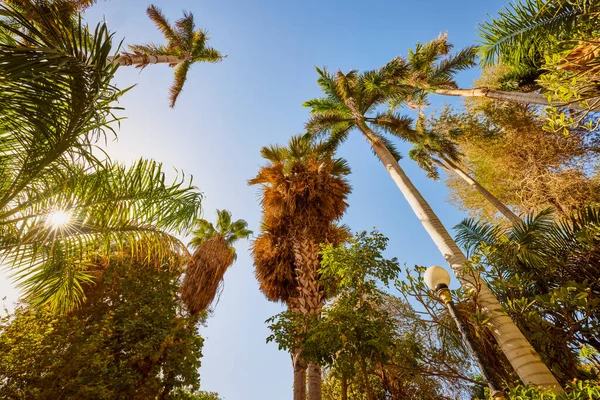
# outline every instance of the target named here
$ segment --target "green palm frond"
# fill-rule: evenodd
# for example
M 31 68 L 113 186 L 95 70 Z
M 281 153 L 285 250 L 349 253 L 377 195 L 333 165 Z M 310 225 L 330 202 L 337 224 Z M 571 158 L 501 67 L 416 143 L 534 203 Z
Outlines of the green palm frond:
M 174 78 L 175 76 L 173 85 L 169 88 L 170 98 L 170 107 L 173 108 L 180 94 L 187 79 L 187 75 L 191 65 L 191 61 L 184 61 L 179 64 L 175 67 Z
M 230 211 L 226 210 L 217 210 L 217 218 L 216 227 L 208 221 L 204 219 L 198 219 L 196 222 L 196 230 L 194 230 L 192 239 L 190 245 L 197 248 L 204 242 L 213 238 L 218 235 L 224 238 L 227 245 L 231 249 L 234 261 L 237 257 L 234 246 L 238 240 L 246 239 L 251 236 L 253 232 L 247 228 L 247 222 L 243 218 L 232 222 L 232 215 Z
M 587 18 L 596 18 L 599 7 L 596 3 L 588 0 L 518 0 L 499 11 L 497 16 L 489 21 L 481 23 L 478 28 L 481 40 L 480 51 L 483 65 L 490 65 L 501 59 L 503 63 L 511 65 L 537 65 L 543 61 L 543 49 L 552 44 L 553 40 L 566 36 L 580 28 Z
M 183 13 L 183 17 L 179 19 L 175 22 L 175 28 L 179 37 L 182 39 L 182 43 L 186 46 L 192 43 L 194 39 L 195 29 L 194 17 L 191 13 L 184 11 Z M 192 48 L 187 48 L 189 52 Z
M 21 14 L 2 6 L 10 21 L 16 21 L 24 30 L 15 29 L 7 20 L 0 20 L 0 25 L 10 31 L 15 41 L 0 44 L 0 80 L 4 88 L 0 93 L 0 171 L 4 171 L 2 185 L 4 190 L 0 196 L 0 216 L 10 202 L 32 181 L 46 174 L 64 173 L 64 168 L 52 168 L 56 165 L 69 166 L 71 160 L 78 160 L 90 163 L 98 163 L 92 153 L 93 144 L 108 131 L 112 131 L 110 124 L 118 120 L 113 113 L 117 108 L 112 104 L 124 93 L 110 84 L 116 68 L 106 61 L 111 53 L 111 36 L 101 23 L 91 35 L 86 27 L 80 24 L 64 26 L 48 21 L 48 29 L 52 34 L 40 31 Z M 37 23 L 43 23 L 43 18 L 52 19 L 52 14 L 42 14 Z
M 415 145 L 409 152 L 409 157 L 418 164 L 417 165 L 427 173 L 427 177 L 434 180 L 439 180 L 440 177 L 438 168 L 431 156 L 430 152 L 423 147 L 419 145 Z
M 499 237 L 504 233 L 501 227 L 496 227 L 492 224 L 475 220 L 475 219 L 470 218 L 462 221 L 453 228 L 458 232 L 455 238 L 458 244 L 463 247 L 471 254 L 478 249 L 479 245 L 490 245 L 499 241 Z
M 172 27 L 164 14 L 163 14 L 161 9 L 152 4 L 148 7 L 146 12 L 148 16 L 157 27 L 163 35 L 168 42 L 170 47 L 176 47 L 185 48 L 186 44 L 180 34 Z
M 183 175 L 171 182 L 166 181 L 161 165 L 152 161 L 141 160 L 128 168 L 119 164 L 110 164 L 101 169 L 82 166 L 70 170 L 64 181 L 57 181 L 43 190 L 44 182 L 34 182 L 37 187 L 22 193 L 11 203 L 12 208 L 0 222 L 4 230 L 12 226 L 13 237 L 2 236 L 0 251 L 5 264 L 9 265 L 28 302 L 37 305 L 48 303 L 62 310 L 72 308 L 82 301 L 82 292 L 77 288 L 89 280 L 86 264 L 96 255 L 107 255 L 116 250 L 126 250 L 151 260 L 165 260 L 186 251 L 179 239 L 166 232 L 171 231 L 184 234 L 191 229 L 200 210 L 201 195 Z M 70 216 L 63 226 L 53 226 L 49 219 L 57 211 Z

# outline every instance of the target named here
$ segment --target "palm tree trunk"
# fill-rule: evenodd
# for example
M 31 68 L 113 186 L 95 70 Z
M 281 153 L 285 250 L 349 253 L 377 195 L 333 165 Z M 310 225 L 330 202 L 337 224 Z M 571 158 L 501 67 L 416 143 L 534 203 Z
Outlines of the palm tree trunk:
M 550 103 L 544 95 L 537 93 L 514 92 L 502 91 L 481 87 L 483 88 L 461 89 L 437 89 L 434 91 L 436 94 L 465 97 L 485 97 L 505 101 L 529 104 L 535 104 L 547 106 L 562 107 L 568 107 L 577 110 L 588 110 L 588 107 L 579 102 L 567 103 Z M 589 104 L 594 104 L 595 99 L 588 100 Z M 595 111 L 600 109 L 600 107 L 595 107 L 591 110 Z
M 321 369 L 319 365 L 310 363 L 308 365 L 308 400 L 322 400 L 322 392 Z
M 301 350 L 297 350 L 293 356 L 294 377 L 293 384 L 293 400 L 307 400 L 307 395 L 306 374 L 307 364 L 301 359 Z
M 451 160 L 442 156 L 443 162 L 433 159 L 443 167 L 451 170 L 463 179 L 468 184 L 478 192 L 502 214 L 507 218 L 515 225 L 520 223 L 521 219 L 515 214 L 505 205 L 484 187 L 476 181 Z
M 188 58 L 184 57 L 155 55 L 122 53 L 115 57 L 107 57 L 110 63 L 122 66 L 129 66 L 133 65 L 139 68 L 144 67 L 150 64 L 179 64 L 179 63 L 187 60 Z
M 353 99 L 346 102 L 352 112 L 358 127 L 367 139 L 375 152 L 432 239 L 456 275 L 462 286 L 473 295 L 476 302 L 489 317 L 490 328 L 499 346 L 524 384 L 538 386 L 560 392 L 562 389 L 555 378 L 536 352 L 511 319 L 502 309 L 502 307 L 485 283 L 477 273 L 467 268 L 468 260 L 447 231 L 429 205 L 404 172 L 390 152 L 367 125 L 355 105 Z

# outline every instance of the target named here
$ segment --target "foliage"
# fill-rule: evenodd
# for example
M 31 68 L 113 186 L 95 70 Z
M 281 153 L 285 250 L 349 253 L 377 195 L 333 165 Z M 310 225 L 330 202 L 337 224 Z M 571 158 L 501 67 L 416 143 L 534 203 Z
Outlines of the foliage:
M 598 208 L 590 207 L 575 212 L 563 219 L 553 220 L 548 210 L 535 215 L 531 215 L 520 224 L 509 229 L 467 219 L 457 226 L 458 232 L 457 241 L 468 249 L 474 262 L 482 266 L 490 286 L 510 315 L 560 381 L 565 382 L 575 379 L 597 378 L 600 362 L 597 356 L 600 346 L 597 336 L 600 325 L 600 289 L 598 281 L 600 260 L 600 212 Z
M 400 270 L 397 259 L 386 259 L 382 254 L 387 246 L 387 238 L 376 231 L 369 233 L 363 232 L 357 234 L 344 246 L 325 245 L 322 250 L 321 277 L 325 290 L 332 299 L 325 307 L 320 318 L 313 316 L 302 316 L 289 312 L 282 313 L 268 320 L 272 334 L 267 340 L 277 342 L 281 349 L 302 349 L 302 358 L 326 367 L 325 395 L 340 397 L 341 385 L 344 380 L 347 384 L 349 398 L 356 399 L 368 398 L 369 393 L 380 399 L 387 393 L 400 398 L 439 398 L 443 386 L 461 387 L 457 376 L 466 371 L 460 357 L 443 357 L 443 362 L 453 367 L 455 372 L 448 377 L 448 369 L 438 368 L 442 349 L 431 346 L 415 312 L 409 304 L 388 294 L 384 289 L 395 280 Z
M 483 62 L 487 65 L 500 60 L 503 64 L 515 66 L 528 65 L 540 67 L 545 54 L 556 46 L 557 39 L 577 37 L 583 31 L 589 31 L 593 26 L 598 6 L 594 1 L 586 0 L 520 0 L 507 6 L 499 12 L 497 17 L 489 21 L 481 23 L 479 27 L 482 44 L 480 48 L 483 58 Z
M 18 282 L 28 302 L 34 305 L 50 304 L 54 311 L 67 311 L 80 305 L 84 298 L 83 285 L 92 281 L 88 265 L 96 253 L 107 254 L 116 248 L 127 246 L 132 251 L 143 249 L 146 256 L 154 261 L 188 251 L 171 232 L 184 233 L 192 226 L 200 209 L 201 194 L 182 174 L 168 183 L 161 165 L 153 161 L 141 160 L 129 167 L 98 158 L 102 153 L 96 146 L 97 140 L 106 139 L 106 132 L 114 132 L 111 124 L 117 121 L 113 104 L 123 92 L 110 84 L 116 68 L 108 62 L 113 37 L 101 23 L 92 34 L 81 22 L 66 23 L 55 15 L 60 11 L 46 4 L 31 3 L 29 12 L 36 12 L 35 24 L 19 12 L 1 6 L 5 17 L 0 20 L 0 116 L 0 254 Z M 69 223 L 60 228 L 51 225 L 47 218 L 55 211 L 69 215 Z
M 534 82 L 540 87 L 551 103 L 581 110 L 565 112 L 552 107 L 548 107 L 548 122 L 546 129 L 553 131 L 561 130 L 567 134 L 569 128 L 584 126 L 591 130 L 597 129 L 597 121 L 590 120 L 589 113 L 598 111 L 599 102 L 597 98 L 600 94 L 596 84 L 600 71 L 599 31 L 597 22 L 600 5 L 594 0 L 519 0 L 500 11 L 496 17 L 479 25 L 482 44 L 480 48 L 485 65 L 500 63 L 511 67 L 511 72 L 500 79 L 515 89 Z
M 561 213 L 580 206 L 597 203 L 600 199 L 600 177 L 596 170 L 598 163 L 596 154 L 600 148 L 597 133 L 590 134 L 581 129 L 572 129 L 568 136 L 551 134 L 544 130 L 545 119 L 531 108 L 516 104 L 500 104 L 488 99 L 474 99 L 466 102 L 463 113 L 447 106 L 441 113 L 429 118 L 430 129 L 446 136 L 451 136 L 457 142 L 465 164 L 475 180 L 485 187 L 492 189 L 495 196 L 519 215 L 551 206 Z M 449 175 L 445 181 L 451 190 L 451 199 L 459 208 L 470 211 L 476 217 L 492 220 L 497 212 L 484 198 L 457 176 Z M 502 69 L 485 70 L 481 82 L 484 86 L 493 87 Z
M 101 278 L 98 285 L 86 287 L 88 302 L 74 314 L 56 316 L 46 307 L 35 309 L 19 307 L 12 316 L 3 317 L 0 324 L 0 397 L 14 399 L 45 398 L 78 399 L 82 398 L 113 399 L 118 398 L 145 399 L 167 394 L 178 388 L 197 389 L 199 384 L 198 371 L 203 340 L 197 333 L 198 318 L 187 315 L 176 298 L 180 270 L 177 264 L 153 266 L 122 253 L 109 260 L 97 259 L 96 266 Z
M 512 389 L 508 395 L 510 399 L 519 400 L 585 400 L 591 400 L 600 399 L 600 384 L 596 381 L 577 381 L 565 387 L 565 393 L 559 395 L 549 392 L 541 392 L 534 388 L 519 386 Z

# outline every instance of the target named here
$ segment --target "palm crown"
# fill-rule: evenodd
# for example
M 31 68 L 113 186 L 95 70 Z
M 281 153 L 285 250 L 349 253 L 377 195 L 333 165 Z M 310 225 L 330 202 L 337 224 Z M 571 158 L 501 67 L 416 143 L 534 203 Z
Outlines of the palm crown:
M 347 161 L 340 159 L 333 159 L 330 153 L 323 146 L 310 142 L 304 138 L 296 136 L 290 139 L 287 147 L 273 146 L 263 147 L 261 154 L 268 162 L 249 183 L 262 186 L 262 196 L 261 203 L 263 210 L 261 233 L 253 244 L 252 250 L 256 268 L 255 272 L 262 291 L 270 300 L 286 302 L 295 295 L 297 284 L 295 275 L 296 267 L 293 246 L 294 240 L 301 230 L 315 239 L 317 243 L 340 243 L 347 235 L 346 229 L 335 224 L 342 216 L 347 206 L 346 199 L 351 189 L 345 178 L 350 171 Z
M 196 221 L 197 228 L 193 232 L 193 237 L 189 244 L 195 247 L 199 247 L 203 243 L 219 235 L 224 239 L 226 244 L 232 252 L 234 260 L 236 259 L 236 252 L 233 246 L 236 241 L 247 238 L 252 234 L 251 230 L 247 229 L 247 222 L 243 218 L 232 222 L 231 212 L 227 210 L 217 210 L 217 218 L 216 227 L 210 222 L 205 219 L 200 219 Z
M 207 45 L 209 37 L 207 32 L 196 28 L 193 14 L 184 11 L 184 16 L 171 25 L 162 12 L 158 7 L 152 5 L 147 8 L 147 14 L 164 36 L 167 41 L 167 45 L 159 45 L 152 43 L 140 45 L 132 45 L 128 47 L 135 55 L 148 54 L 158 56 L 174 56 L 179 58 L 179 62 L 170 65 L 175 68 L 174 76 L 174 82 L 170 89 L 170 106 L 174 107 L 177 99 L 181 92 L 186 81 L 188 72 L 192 64 L 199 62 L 207 62 L 214 63 L 222 61 L 223 57 L 219 51 Z
M 333 149 L 346 140 L 352 129 L 357 128 L 361 120 L 372 128 L 376 136 L 388 149 L 396 159 L 400 159 L 400 155 L 390 140 L 382 134 L 386 133 L 404 140 L 409 138 L 413 131 L 410 127 L 412 122 L 411 118 L 399 114 L 393 111 L 378 111 L 378 107 L 386 105 L 392 97 L 397 96 L 396 88 L 398 80 L 406 74 L 407 68 L 404 61 L 398 58 L 393 60 L 380 69 L 360 73 L 354 69 L 346 74 L 339 71 L 335 76 L 323 68 L 316 68 L 319 75 L 318 83 L 325 95 L 305 102 L 303 106 L 310 107 L 311 116 L 306 126 L 306 130 L 311 137 L 327 137 L 323 146 L 329 149 Z M 355 115 L 354 106 L 359 115 Z

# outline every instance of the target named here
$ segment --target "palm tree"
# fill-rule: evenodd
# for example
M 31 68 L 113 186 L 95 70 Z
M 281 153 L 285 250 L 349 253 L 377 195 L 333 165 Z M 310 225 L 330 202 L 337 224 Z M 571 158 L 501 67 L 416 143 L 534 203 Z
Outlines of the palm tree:
M 158 262 L 175 254 L 185 255 L 187 250 L 172 233 L 184 233 L 191 228 L 199 212 L 201 195 L 193 185 L 182 177 L 167 183 L 160 163 L 141 160 L 128 167 L 98 158 L 94 153 L 95 143 L 112 131 L 111 123 L 117 120 L 112 105 L 123 92 L 110 84 L 116 68 L 107 61 L 111 46 L 111 36 L 102 24 L 88 36 L 87 27 L 77 24 L 63 24 L 58 20 L 41 30 L 22 14 L 5 8 L 11 19 L 0 19 L 0 163 L 0 257 L 21 286 L 26 301 L 34 305 L 49 303 L 58 312 L 74 308 L 84 300 L 85 294 L 82 285 L 91 282 L 94 277 L 87 264 L 92 257 L 127 247 L 136 254 L 144 254 Z
M 246 221 L 242 220 L 232 221 L 230 212 L 226 210 L 217 210 L 217 221 L 216 226 L 204 219 L 198 219 L 197 228 L 193 233 L 194 237 L 190 243 L 195 249 L 191 259 L 185 272 L 185 276 L 181 289 L 182 298 L 192 316 L 207 310 L 217 294 L 219 286 L 223 280 L 224 274 L 237 258 L 234 243 L 239 240 L 248 238 L 252 233 L 247 227 Z
M 147 14 L 164 36 L 167 41 L 167 45 L 158 45 L 151 43 L 140 45 L 129 45 L 130 52 L 125 52 L 114 58 L 109 57 L 112 62 L 119 65 L 128 66 L 133 65 L 142 69 L 150 64 L 165 63 L 174 68 L 175 80 L 170 89 L 170 106 L 174 107 L 177 99 L 180 94 L 187 79 L 187 75 L 192 64 L 203 62 L 218 63 L 224 58 L 218 50 L 207 46 L 209 37 L 207 32 L 196 28 L 193 14 L 185 11 L 182 18 L 176 21 L 174 25 L 170 25 L 168 21 L 160 9 L 154 5 L 150 5 L 147 10 Z
M 301 137 L 292 137 L 287 147 L 271 146 L 262 148 L 261 154 L 268 162 L 248 184 L 262 186 L 263 227 L 261 233 L 254 243 L 252 250 L 255 266 L 255 271 L 261 290 L 269 300 L 285 302 L 291 311 L 311 316 L 319 313 L 326 299 L 318 274 L 320 263 L 318 255 L 320 243 L 340 244 L 347 236 L 347 230 L 335 224 L 343 215 L 347 206 L 346 199 L 351 189 L 345 177 L 350 171 L 344 159 L 332 159 L 331 153 Z M 293 354 L 294 374 L 294 400 L 306 399 L 306 365 L 302 359 L 300 349 Z M 321 398 L 321 381 L 319 365 L 309 365 L 309 399 L 316 400 Z
M 308 133 L 314 137 L 327 137 L 328 148 L 335 148 L 348 137 L 349 133 L 355 128 L 361 132 L 400 190 L 432 239 L 457 276 L 462 285 L 475 296 L 478 304 L 489 316 L 491 326 L 498 344 L 523 382 L 530 384 L 561 390 L 556 380 L 528 342 L 509 317 L 502 311 L 500 305 L 483 280 L 468 267 L 468 261 L 431 208 L 398 164 L 398 156 L 383 133 L 387 133 L 403 138 L 408 138 L 415 133 L 410 128 L 411 120 L 390 112 L 374 115 L 377 107 L 389 101 L 391 88 L 395 91 L 394 84 L 406 70 L 406 66 L 396 59 L 378 70 L 360 73 L 354 70 L 346 74 L 339 72 L 334 76 L 323 69 L 317 69 L 319 76 L 318 82 L 326 96 L 310 100 L 304 105 L 311 108 L 311 117 L 306 126 Z
M 447 42 L 447 36 L 445 33 L 425 44 L 417 43 L 414 50 L 410 48 L 407 60 L 407 73 L 399 81 L 398 91 L 401 99 L 405 99 L 407 93 L 410 93 L 410 97 L 424 101 L 428 93 L 432 93 L 444 95 L 466 97 L 485 97 L 497 100 L 556 107 L 567 106 L 574 109 L 588 109 L 584 104 L 576 103 L 563 103 L 549 102 L 545 95 L 538 93 L 513 92 L 496 90 L 485 87 L 464 89 L 459 89 L 453 78 L 455 73 L 472 67 L 476 65 L 475 61 L 477 50 L 475 46 L 468 47 L 454 54 L 449 53 L 453 46 Z
M 520 223 L 521 219 L 515 214 L 504 204 L 460 167 L 461 161 L 461 156 L 457 144 L 449 137 L 438 132 L 434 132 L 426 127 L 425 117 L 420 113 L 417 123 L 416 135 L 412 135 L 411 139 L 416 140 L 412 149 L 410 150 L 409 155 L 422 169 L 426 171 L 428 177 L 437 180 L 439 177 L 438 166 L 448 171 L 452 171 L 478 192 L 503 215 L 514 224 Z

